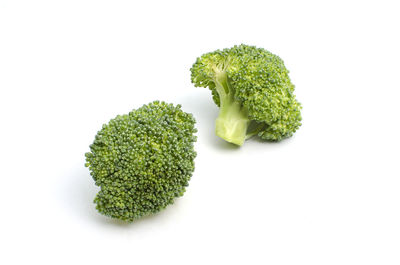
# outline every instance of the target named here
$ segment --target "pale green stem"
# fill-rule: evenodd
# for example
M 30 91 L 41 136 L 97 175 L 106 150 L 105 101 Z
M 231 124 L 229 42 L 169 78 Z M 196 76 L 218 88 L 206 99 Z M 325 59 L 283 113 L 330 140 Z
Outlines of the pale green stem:
M 247 111 L 239 102 L 234 99 L 233 92 L 230 86 L 227 76 L 225 72 L 219 72 L 216 77 L 216 89 L 220 97 L 220 110 L 219 115 L 216 121 L 216 134 L 220 137 L 227 141 L 240 146 L 242 145 L 246 138 L 247 129 L 250 121 L 249 120 Z

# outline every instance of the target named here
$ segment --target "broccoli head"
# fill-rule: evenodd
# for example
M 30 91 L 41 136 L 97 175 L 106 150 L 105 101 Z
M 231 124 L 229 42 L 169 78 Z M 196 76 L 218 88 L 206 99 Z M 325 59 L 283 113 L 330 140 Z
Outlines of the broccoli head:
M 119 115 L 105 124 L 97 134 L 94 141 L 90 146 L 90 152 L 86 153 L 86 164 L 96 184 L 100 189 L 94 200 L 98 211 L 107 216 L 127 221 L 133 221 L 138 218 L 160 211 L 168 205 L 173 203 L 175 198 L 183 195 L 194 170 L 194 160 L 196 156 L 194 145 L 196 138 L 195 118 L 191 115 L 182 111 L 180 105 L 175 106 L 164 102 L 154 101 L 135 110 L 125 115 Z
M 294 93 L 294 86 L 289 78 L 288 71 L 279 57 L 264 49 L 242 44 L 229 49 L 219 50 L 205 54 L 198 58 L 191 69 L 191 79 L 196 87 L 207 87 L 211 90 L 214 102 L 220 107 L 219 115 L 216 121 L 216 134 L 227 141 L 240 146 L 250 137 L 256 135 L 265 140 L 276 141 L 292 136 L 301 124 L 301 105 L 296 99 Z

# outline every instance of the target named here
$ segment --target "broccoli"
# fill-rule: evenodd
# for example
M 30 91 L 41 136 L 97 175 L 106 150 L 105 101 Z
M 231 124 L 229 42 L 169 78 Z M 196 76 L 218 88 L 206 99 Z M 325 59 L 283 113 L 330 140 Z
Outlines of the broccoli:
M 256 135 L 265 140 L 276 141 L 292 136 L 301 124 L 301 105 L 295 98 L 294 87 L 288 75 L 289 71 L 285 67 L 283 61 L 277 56 L 264 49 L 242 44 L 229 49 L 219 50 L 205 54 L 198 58 L 191 68 L 191 81 L 197 87 L 207 87 L 211 90 L 214 102 L 220 107 L 219 115 L 216 121 L 216 134 L 227 141 L 240 146 L 249 138 Z
M 101 130 L 97 134 L 94 141 L 90 146 L 90 152 L 86 153 L 86 164 L 96 184 L 100 189 L 95 198 L 96 208 L 100 213 L 110 217 L 130 222 L 142 217 L 155 213 L 163 209 L 168 205 L 173 203 L 175 198 L 183 195 L 194 170 L 194 160 L 196 156 L 194 145 L 196 138 L 195 118 L 191 115 L 182 111 L 180 105 L 175 106 L 164 102 L 154 101 L 135 110 L 125 115 L 119 115 L 102 126 Z

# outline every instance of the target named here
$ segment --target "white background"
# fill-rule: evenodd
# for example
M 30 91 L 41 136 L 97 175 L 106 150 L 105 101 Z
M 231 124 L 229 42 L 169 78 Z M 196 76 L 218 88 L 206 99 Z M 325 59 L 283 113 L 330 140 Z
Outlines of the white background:
M 0 222 L 1 264 L 319 264 L 400 264 L 400 176 L 399 169 L 400 23 L 398 1 L 165 1 L 105 1 L 99 0 L 35 1 L 0 0 L 0 162 Z M 84 163 L 84 155 L 98 130 L 110 119 L 156 99 L 182 104 L 184 110 L 193 113 L 197 120 L 198 133 L 196 169 L 185 195 L 161 213 L 130 224 L 114 221 L 97 213 L 92 202 L 97 190 Z M 297 98 L 303 105 L 303 125 L 293 138 L 277 143 L 265 143 L 252 139 L 240 148 L 235 148 L 214 136 L 214 121 L 218 112 L 207 89 L 192 87 L 189 70 L 196 58 L 204 53 L 242 43 L 263 47 L 283 58 L 295 84 Z

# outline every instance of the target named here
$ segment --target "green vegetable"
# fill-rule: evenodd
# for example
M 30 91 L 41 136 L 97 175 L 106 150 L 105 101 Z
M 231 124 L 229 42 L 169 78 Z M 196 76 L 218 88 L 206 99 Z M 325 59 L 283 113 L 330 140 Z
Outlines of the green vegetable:
M 141 217 L 158 212 L 174 202 L 175 198 L 183 195 L 194 170 L 194 160 L 196 156 L 194 149 L 195 135 L 195 120 L 192 115 L 182 111 L 180 105 L 175 106 L 164 102 L 155 101 L 125 115 L 120 115 L 113 119 L 98 132 L 93 143 L 90 147 L 90 152 L 86 154 L 86 163 L 96 184 L 100 189 L 94 200 L 98 211 L 107 216 L 131 222 Z
M 240 146 L 250 137 L 256 135 L 263 139 L 271 141 L 278 141 L 291 136 L 301 126 L 301 104 L 295 99 L 294 86 L 291 82 L 286 68 L 282 60 L 277 56 L 264 49 L 242 44 L 229 49 L 219 50 L 205 54 L 198 58 L 191 69 L 191 79 L 196 87 L 207 87 L 211 90 L 214 102 L 220 107 L 219 115 L 216 121 L 216 134 L 227 141 Z

